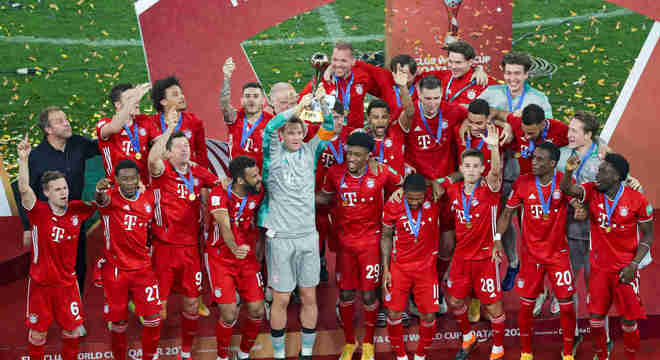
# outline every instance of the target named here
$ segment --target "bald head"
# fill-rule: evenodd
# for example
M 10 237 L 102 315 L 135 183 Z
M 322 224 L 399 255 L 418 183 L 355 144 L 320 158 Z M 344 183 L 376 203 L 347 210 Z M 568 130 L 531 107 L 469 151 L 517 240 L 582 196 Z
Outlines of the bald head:
M 270 96 L 270 101 L 272 105 L 275 114 L 282 112 L 292 107 L 296 104 L 296 100 L 297 95 L 295 90 L 293 86 L 286 82 L 278 82 L 271 87 Z

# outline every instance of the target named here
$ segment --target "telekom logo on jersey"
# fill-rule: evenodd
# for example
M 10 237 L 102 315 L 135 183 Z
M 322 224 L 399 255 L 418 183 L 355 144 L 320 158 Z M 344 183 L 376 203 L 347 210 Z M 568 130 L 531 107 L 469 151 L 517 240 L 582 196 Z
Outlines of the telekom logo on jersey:
M 137 216 L 128 214 L 124 214 L 124 220 L 123 224 L 125 225 L 125 230 L 131 231 L 134 230 L 137 224 Z
M 177 186 L 177 193 L 180 199 L 181 198 L 186 198 L 187 192 L 187 188 L 185 184 L 178 183 Z
M 51 236 L 53 241 L 57 243 L 58 243 L 63 239 L 65 231 L 65 229 L 55 226 L 53 226 L 51 230 Z
M 130 141 L 122 141 L 122 150 L 126 155 L 130 155 L 131 153 L 131 151 L 132 145 Z
M 344 206 L 356 206 L 354 205 L 358 202 L 357 199 L 357 193 L 355 192 L 346 192 L 344 193 L 343 194 Z
M 418 135 L 417 138 L 417 144 L 423 149 L 428 149 L 433 143 L 434 142 L 430 135 L 426 134 L 422 135 Z
M 541 205 L 530 205 L 530 212 L 535 219 L 536 219 L 540 218 L 543 214 L 543 210 Z

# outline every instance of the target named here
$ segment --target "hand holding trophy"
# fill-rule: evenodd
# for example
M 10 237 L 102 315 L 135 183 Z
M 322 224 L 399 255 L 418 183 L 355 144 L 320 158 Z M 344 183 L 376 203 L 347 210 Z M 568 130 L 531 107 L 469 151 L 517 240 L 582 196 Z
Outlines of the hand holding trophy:
M 312 94 L 316 95 L 318 88 L 323 86 L 321 82 L 323 73 L 329 64 L 329 60 L 327 55 L 319 52 L 312 55 L 311 60 L 312 65 L 315 70 L 315 74 L 313 80 L 313 87 Z M 316 123 L 320 123 L 323 121 L 323 117 L 318 100 L 315 99 L 312 103 L 310 107 L 302 111 L 300 115 L 300 119 L 306 122 Z

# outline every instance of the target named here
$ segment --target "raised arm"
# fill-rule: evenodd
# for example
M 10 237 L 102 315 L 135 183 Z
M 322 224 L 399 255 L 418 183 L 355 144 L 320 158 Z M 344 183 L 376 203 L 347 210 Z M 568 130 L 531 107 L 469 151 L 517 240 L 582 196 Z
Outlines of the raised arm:
M 167 129 L 164 133 L 157 137 L 154 144 L 151 149 L 148 156 L 148 163 L 151 176 L 156 177 L 161 176 L 165 168 L 164 157 L 166 150 L 166 145 L 168 140 L 176 128 L 176 122 L 179 120 L 175 109 L 173 108 L 167 112 L 165 116 L 167 124 L 168 124 Z
M 390 261 L 393 244 L 394 227 L 384 224 L 382 226 L 382 234 L 380 243 L 381 257 L 381 261 L 383 272 L 382 290 L 385 297 L 391 296 L 390 291 L 392 279 L 390 271 Z
M 400 125 L 402 129 L 406 132 L 408 132 L 412 123 L 413 117 L 415 112 L 414 105 L 410 96 L 407 86 L 408 79 L 408 75 L 401 69 L 401 65 L 399 63 L 396 70 L 393 74 L 395 85 L 399 88 L 399 92 L 403 109 L 402 113 L 399 119 Z
M 231 78 L 232 74 L 235 69 L 235 63 L 234 65 L 233 60 L 230 56 L 223 65 L 222 70 L 224 75 L 224 79 L 222 88 L 219 100 L 219 106 L 222 112 L 224 121 L 229 124 L 236 122 L 237 113 L 235 108 L 231 104 L 231 92 L 230 88 L 231 84 Z
M 481 136 L 491 152 L 491 168 L 486 177 L 487 184 L 493 192 L 499 192 L 502 184 L 502 171 L 501 158 L 499 148 L 499 130 L 492 124 L 488 124 L 488 135 L 486 138 L 482 133 Z
M 28 138 L 28 134 L 26 134 L 23 140 L 19 143 L 17 148 L 18 154 L 19 175 L 18 180 L 18 187 L 21 197 L 22 207 L 28 210 L 32 209 L 36 201 L 36 196 L 30 184 L 28 158 L 31 151 L 31 146 Z
M 576 185 L 572 180 L 573 176 L 573 171 L 580 165 L 580 160 L 577 156 L 573 155 L 567 160 L 565 167 L 565 173 L 561 180 L 560 187 L 561 191 L 568 195 L 568 196 L 582 200 L 584 200 L 584 189 L 580 186 Z
M 121 132 L 123 128 L 130 120 L 130 113 L 140 102 L 144 96 L 151 88 L 151 83 L 144 83 L 125 91 L 121 95 L 122 99 L 120 108 L 109 123 L 106 123 L 100 130 L 100 135 L 102 139 L 107 139 L 112 135 Z
M 106 191 L 111 188 L 110 179 L 104 178 L 99 180 L 96 186 L 95 193 L 95 200 L 96 204 L 100 207 L 104 207 L 108 206 L 110 202 L 110 198 Z

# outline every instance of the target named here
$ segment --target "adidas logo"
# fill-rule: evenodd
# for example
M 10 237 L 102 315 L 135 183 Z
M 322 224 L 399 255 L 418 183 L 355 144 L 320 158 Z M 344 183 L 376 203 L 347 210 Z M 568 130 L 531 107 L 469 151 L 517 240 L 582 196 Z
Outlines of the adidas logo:
M 423 131 L 421 127 L 420 126 L 416 126 L 414 130 L 415 131 Z
M 536 198 L 534 194 L 531 194 L 528 199 L 533 200 L 537 199 Z
M 130 211 L 130 207 L 128 205 L 124 205 L 123 209 L 127 211 Z

